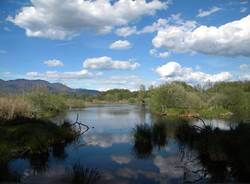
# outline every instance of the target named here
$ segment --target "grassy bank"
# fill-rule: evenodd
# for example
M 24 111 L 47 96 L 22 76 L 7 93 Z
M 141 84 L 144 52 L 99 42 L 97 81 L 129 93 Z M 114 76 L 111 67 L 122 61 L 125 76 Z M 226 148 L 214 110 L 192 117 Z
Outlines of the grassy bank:
M 159 113 L 160 115 L 174 117 L 180 117 L 187 118 L 196 116 L 200 117 L 209 118 L 218 118 L 222 119 L 229 118 L 234 114 L 232 112 L 222 107 L 210 107 L 206 108 L 197 109 L 173 108 L 168 108 L 163 111 L 164 112 Z

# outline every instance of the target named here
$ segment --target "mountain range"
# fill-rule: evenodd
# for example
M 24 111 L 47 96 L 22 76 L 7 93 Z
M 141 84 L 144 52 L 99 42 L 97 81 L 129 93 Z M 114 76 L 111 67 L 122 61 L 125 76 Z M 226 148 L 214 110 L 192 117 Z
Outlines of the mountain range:
M 77 94 L 81 94 L 96 95 L 100 92 L 96 90 L 82 89 L 74 89 L 67 86 L 61 83 L 51 83 L 47 81 L 43 80 L 28 80 L 24 79 L 8 80 L 9 81 L 1 80 L 0 78 L 0 93 L 16 94 L 30 91 L 37 88 L 46 88 L 49 92 L 54 93 L 58 93 Z

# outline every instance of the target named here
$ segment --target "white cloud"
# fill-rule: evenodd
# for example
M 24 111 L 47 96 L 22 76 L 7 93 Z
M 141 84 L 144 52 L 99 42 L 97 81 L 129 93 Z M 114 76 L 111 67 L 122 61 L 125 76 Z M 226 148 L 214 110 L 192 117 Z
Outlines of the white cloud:
M 11 75 L 11 72 L 5 72 L 2 74 L 7 75 Z
M 112 161 L 113 161 L 119 164 L 128 164 L 131 160 L 132 159 L 128 156 L 120 156 L 112 155 L 111 157 Z
M 249 47 L 250 43 L 250 14 L 242 19 L 228 23 L 218 27 L 211 26 L 209 27 L 202 25 L 203 26 L 198 26 L 194 24 L 187 24 L 187 22 L 182 25 L 175 25 L 169 26 L 163 30 L 159 30 L 156 37 L 152 41 L 153 45 L 158 48 L 162 47 L 176 52 L 194 52 L 211 55 L 236 56 L 250 56 L 250 51 Z
M 208 10 L 204 10 L 200 9 L 199 8 L 198 13 L 197 17 L 203 17 L 208 16 L 221 10 L 223 9 L 220 8 L 215 6 L 213 7 Z
M 239 66 L 240 70 L 245 70 L 249 68 L 249 65 L 245 64 L 242 64 Z
M 119 40 L 114 42 L 110 45 L 110 49 L 127 49 L 132 47 L 130 46 L 132 46 L 130 42 L 126 40 Z
M 9 16 L 7 19 L 25 30 L 27 36 L 34 37 L 40 37 L 52 39 L 57 39 L 61 40 L 65 39 L 69 39 L 79 34 L 83 30 L 94 30 L 100 33 L 106 33 L 111 31 L 113 27 L 126 25 L 135 20 L 145 15 L 153 15 L 158 10 L 164 9 L 168 6 L 166 2 L 162 2 L 159 0 L 145 1 L 147 0 L 120 0 L 116 1 L 104 0 L 98 0 L 94 1 L 90 0 L 55 0 L 51 1 L 39 0 L 32 0 L 30 6 L 25 6 L 13 17 Z
M 0 72 L 0 76 L 3 78 L 8 77 L 8 78 L 13 76 L 13 74 L 11 72 L 7 71 L 5 72 Z
M 177 14 L 173 14 L 168 18 L 166 19 L 160 18 L 155 22 L 154 22 L 150 25 L 148 25 L 144 27 L 140 30 L 137 30 L 136 26 L 130 27 L 129 26 L 120 28 L 115 31 L 115 33 L 119 36 L 127 37 L 128 36 L 136 34 L 137 35 L 148 33 L 153 33 L 166 28 L 170 26 L 173 24 L 184 26 L 188 28 L 192 28 L 196 27 L 197 23 L 194 21 L 185 21 L 182 19 L 181 18 L 181 14 L 179 13 Z
M 196 21 L 185 21 L 181 18 L 181 14 L 179 13 L 177 14 L 172 14 L 168 19 L 164 19 L 160 18 L 155 22 L 150 25 L 146 26 L 139 31 L 137 31 L 137 34 L 147 33 L 151 33 L 166 29 L 167 28 L 172 26 L 170 25 L 176 25 L 181 26 L 186 29 L 192 29 L 196 27 L 197 25 Z
M 112 58 L 105 56 L 101 57 L 95 58 L 89 58 L 84 61 L 83 66 L 84 68 L 89 69 L 107 70 L 117 69 L 118 70 L 133 70 L 139 67 L 140 65 L 139 63 L 133 62 L 132 61 L 132 60 L 127 61 L 113 60 Z
M 167 176 L 169 180 L 172 178 L 179 178 L 183 176 L 184 174 L 184 169 L 181 167 L 177 167 L 182 165 L 178 157 L 176 156 L 163 157 L 161 156 L 156 156 L 153 161 L 156 167 L 158 167 L 160 172 L 163 176 Z
M 48 71 L 44 73 L 34 72 L 28 72 L 26 75 L 27 77 L 32 78 L 47 79 L 45 80 L 54 79 L 58 80 L 61 79 L 82 79 L 91 78 L 95 76 L 95 75 L 86 70 L 80 70 L 82 71 L 68 72 L 64 72 L 52 71 Z
M 192 68 L 182 67 L 179 63 L 175 62 L 169 62 L 155 69 L 156 72 L 160 75 L 160 79 L 163 81 L 169 82 L 176 81 L 181 81 L 186 82 L 190 84 L 194 84 L 210 82 L 218 82 L 230 80 L 232 77 L 232 75 L 228 72 L 222 72 L 215 74 L 210 74 L 198 71 L 194 71 Z
M 158 22 L 154 22 L 152 25 L 146 26 L 140 31 L 139 30 L 139 34 L 144 33 L 150 33 L 155 32 L 159 30 L 167 25 L 168 21 L 167 19 L 163 19 L 161 18 L 156 21 Z
M 133 34 L 136 34 L 137 31 L 136 26 L 131 27 L 127 26 L 126 27 L 122 27 L 117 29 L 115 32 L 118 36 L 122 36 L 125 37 L 129 36 Z
M 102 80 L 98 81 L 100 86 L 103 87 L 99 90 L 106 90 L 115 88 L 120 89 L 128 89 L 133 91 L 138 90 L 140 85 L 143 84 L 147 85 L 147 81 L 142 80 L 142 79 L 137 76 L 133 75 L 129 75 L 131 76 L 112 76 Z
M 89 145 L 96 146 L 104 148 L 106 148 L 110 147 L 114 144 L 129 143 L 131 141 L 131 137 L 129 135 L 125 134 L 112 134 L 100 133 L 98 134 L 86 135 L 84 139 L 88 146 Z
M 44 61 L 44 64 L 50 67 L 60 67 L 64 66 L 63 62 L 59 60 L 55 59 L 50 60 Z
M 240 12 L 243 13 L 247 11 L 247 8 L 246 7 L 242 7 L 241 9 L 240 7 Z
M 158 58 L 168 58 L 170 55 L 170 53 L 165 51 L 166 52 L 159 52 L 155 49 L 151 49 L 149 52 L 150 54 L 151 55 Z
M 130 27 L 125 27 L 118 29 L 117 29 L 115 33 L 119 36 L 125 36 L 123 37 L 129 36 L 135 34 L 139 35 L 141 34 L 148 33 L 152 33 L 158 31 L 167 27 L 171 24 L 169 23 L 174 23 L 180 25 L 187 24 L 187 23 L 183 21 L 180 17 L 181 17 L 181 14 L 179 13 L 177 14 L 173 14 L 167 19 L 160 18 L 155 22 L 154 22 L 150 25 L 148 25 L 144 27 L 140 30 L 137 30 L 136 26 Z M 197 23 L 194 21 L 187 21 L 190 25 L 190 22 Z

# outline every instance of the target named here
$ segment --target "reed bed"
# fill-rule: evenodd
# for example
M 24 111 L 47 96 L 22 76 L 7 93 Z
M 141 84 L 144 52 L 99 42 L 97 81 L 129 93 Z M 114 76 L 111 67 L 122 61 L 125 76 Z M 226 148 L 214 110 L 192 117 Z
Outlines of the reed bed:
M 7 96 L 3 97 L 0 97 L 0 119 L 3 120 L 11 120 L 20 117 L 25 117 L 32 118 L 33 113 L 32 112 L 32 105 L 31 101 L 24 97 L 16 96 Z

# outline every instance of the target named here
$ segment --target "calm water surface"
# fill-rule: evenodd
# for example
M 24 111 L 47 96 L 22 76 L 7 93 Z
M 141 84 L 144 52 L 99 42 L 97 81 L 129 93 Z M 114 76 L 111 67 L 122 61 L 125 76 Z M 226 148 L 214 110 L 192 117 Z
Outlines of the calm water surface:
M 150 183 L 181 183 L 185 182 L 198 183 L 202 183 L 214 181 L 246 181 L 249 173 L 249 150 L 244 150 L 245 145 L 240 144 L 249 144 L 244 142 L 227 145 L 227 141 L 231 136 L 237 136 L 237 128 L 238 124 L 217 120 L 206 121 L 206 124 L 212 124 L 212 128 L 206 131 L 198 127 L 203 127 L 203 123 L 200 121 L 189 122 L 180 120 L 160 119 L 154 117 L 145 109 L 138 106 L 130 105 L 104 105 L 101 106 L 69 111 L 65 118 L 72 122 L 76 120 L 77 113 L 79 116 L 79 121 L 88 125 L 91 129 L 79 138 L 77 142 L 70 144 L 63 148 L 51 152 L 48 158 L 29 160 L 20 158 L 11 161 L 8 166 L 11 172 L 20 174 L 22 183 L 65 183 L 64 178 L 69 168 L 76 163 L 80 164 L 86 168 L 94 169 L 101 175 L 99 183 L 137 183 L 141 183 L 145 184 Z M 238 148 L 242 149 L 236 151 L 241 153 L 227 153 Z M 248 127 L 243 128 L 245 131 Z M 245 138 L 249 141 L 249 137 Z

